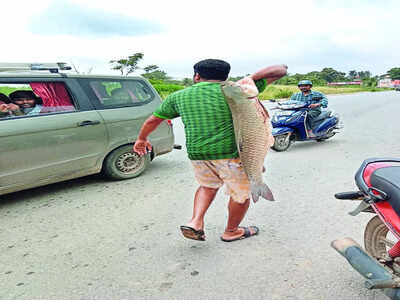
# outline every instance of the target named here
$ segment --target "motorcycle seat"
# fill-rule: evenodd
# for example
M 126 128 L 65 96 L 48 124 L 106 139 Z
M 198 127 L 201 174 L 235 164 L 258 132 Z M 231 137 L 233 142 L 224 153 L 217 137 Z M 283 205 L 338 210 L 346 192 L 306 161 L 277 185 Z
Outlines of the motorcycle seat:
M 382 191 L 387 194 L 387 199 L 394 210 L 400 217 L 400 166 L 389 166 L 391 167 L 386 167 L 375 170 L 372 174 L 370 180 L 371 186 Z

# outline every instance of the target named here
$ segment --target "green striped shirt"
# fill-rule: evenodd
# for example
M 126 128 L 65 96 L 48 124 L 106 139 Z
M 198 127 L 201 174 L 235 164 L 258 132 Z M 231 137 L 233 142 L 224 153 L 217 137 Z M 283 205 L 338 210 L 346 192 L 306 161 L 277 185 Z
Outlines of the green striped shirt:
M 238 152 L 235 139 L 231 113 L 223 95 L 220 83 L 210 82 L 200 82 L 182 90 L 173 93 L 168 96 L 154 113 L 155 116 L 164 119 L 172 119 L 180 116 L 184 125 L 186 138 L 186 146 L 189 158 L 192 160 L 208 160 L 234 158 L 238 157 Z M 266 86 L 266 80 L 260 80 L 256 82 L 257 87 L 260 92 L 264 90 Z

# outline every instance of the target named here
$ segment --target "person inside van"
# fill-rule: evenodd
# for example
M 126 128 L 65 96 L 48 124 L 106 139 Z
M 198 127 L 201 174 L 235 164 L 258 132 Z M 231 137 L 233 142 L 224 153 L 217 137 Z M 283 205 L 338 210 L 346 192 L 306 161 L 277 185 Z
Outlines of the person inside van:
M 0 104 L 6 104 L 10 103 L 10 99 L 5 94 L 1 93 L 0 94 Z
M 12 103 L 10 103 L 10 99 L 5 95 L 6 94 L 0 93 L 0 118 L 15 116 L 21 115 L 23 114 L 20 110 L 19 106 L 16 105 Z
M 9 99 L 5 94 L 1 93 L 0 94 L 0 118 L 5 117 L 9 115 L 8 111 L 8 107 Z
M 38 98 L 32 91 L 18 90 L 9 94 L 10 99 L 13 104 L 18 105 L 24 115 L 35 115 L 40 113 L 42 109 L 42 105 L 38 103 L 41 103 L 40 98 Z

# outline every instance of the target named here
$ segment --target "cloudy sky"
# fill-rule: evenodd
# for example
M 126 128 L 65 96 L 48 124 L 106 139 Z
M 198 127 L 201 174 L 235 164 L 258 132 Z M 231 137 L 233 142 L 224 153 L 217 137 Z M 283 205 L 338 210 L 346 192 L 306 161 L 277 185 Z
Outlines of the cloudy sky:
M 398 23 L 400 8 L 400 0 L 298 0 L 262 1 L 211 0 L 185 1 L 171 0 L 165 1 L 157 0 L 145 1 L 123 0 L 57 0 L 17 1 L 8 1 L 0 19 L 2 31 L 1 62 L 50 62 L 63 61 L 72 63 L 83 73 L 93 68 L 92 73 L 119 74 L 110 70 L 109 62 L 141 51 L 145 55 L 139 66 L 157 65 L 169 75 L 177 78 L 192 77 L 192 65 L 199 60 L 207 58 L 220 58 L 232 63 L 231 76 L 245 75 L 270 64 L 284 63 L 289 66 L 289 73 L 304 73 L 330 67 L 346 72 L 350 70 L 369 70 L 375 75 L 384 73 L 392 67 L 400 67 L 400 30 Z

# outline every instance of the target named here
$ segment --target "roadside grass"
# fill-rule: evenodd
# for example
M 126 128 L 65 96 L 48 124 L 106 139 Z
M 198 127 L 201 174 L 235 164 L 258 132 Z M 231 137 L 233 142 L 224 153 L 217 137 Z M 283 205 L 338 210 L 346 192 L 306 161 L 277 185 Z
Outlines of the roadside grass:
M 300 92 L 299 91 L 298 87 L 294 85 L 269 85 L 259 96 L 259 100 L 280 99 L 285 99 L 290 97 L 294 93 Z M 342 87 L 315 86 L 311 89 L 321 92 L 325 94 L 342 94 L 364 92 L 376 92 L 381 91 L 392 90 L 387 88 L 365 87 L 356 86 Z
M 286 99 L 290 97 L 294 93 L 300 92 L 296 85 L 268 85 L 266 89 L 259 95 L 259 100 L 280 99 Z M 311 89 L 319 91 L 325 94 L 342 94 L 364 92 L 377 92 L 381 91 L 392 90 L 387 88 L 366 87 L 354 86 L 340 87 L 320 86 L 316 86 Z M 163 100 L 174 90 L 170 89 L 162 88 L 162 86 L 153 85 L 156 89 L 160 95 Z

